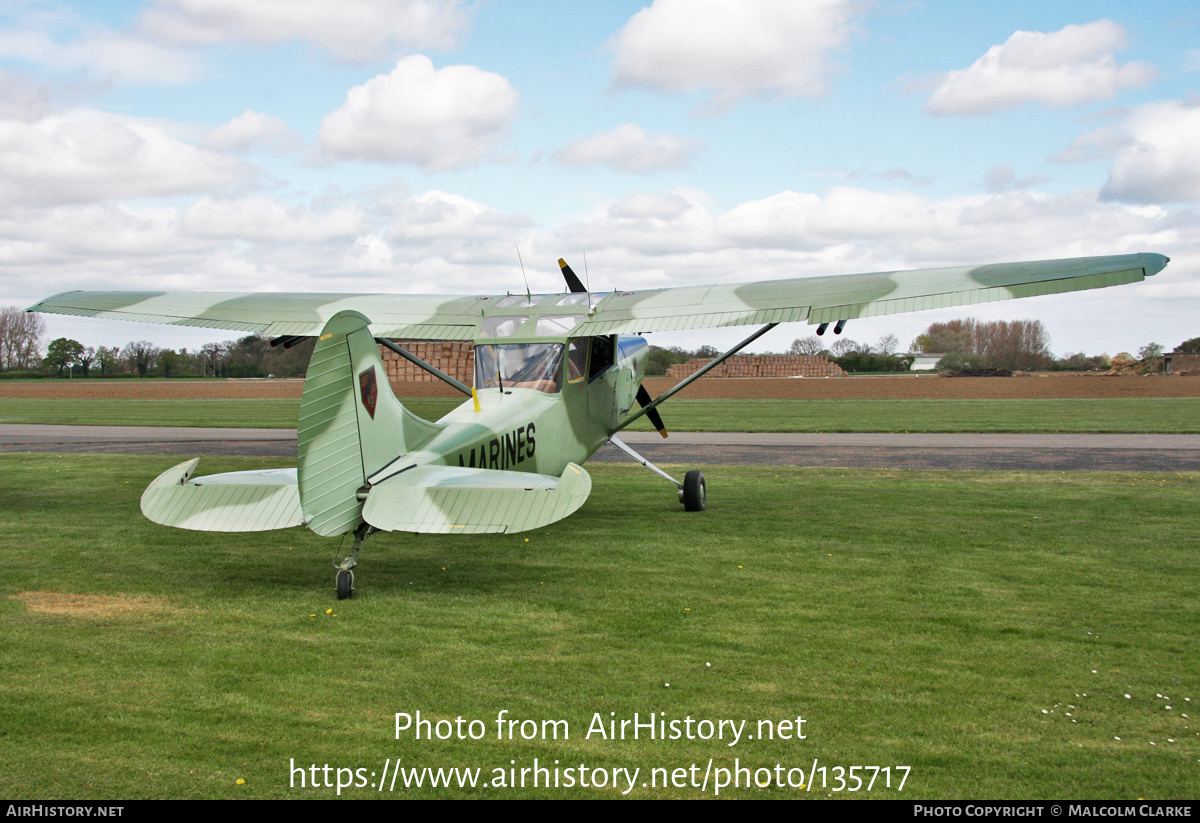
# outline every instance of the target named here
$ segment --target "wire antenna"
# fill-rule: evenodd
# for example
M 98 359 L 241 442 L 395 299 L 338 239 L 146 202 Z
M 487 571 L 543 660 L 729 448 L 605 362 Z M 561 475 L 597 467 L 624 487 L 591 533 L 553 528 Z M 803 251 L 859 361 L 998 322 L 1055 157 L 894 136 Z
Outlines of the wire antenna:
M 527 299 L 531 299 L 531 292 L 525 272 L 523 265 L 523 261 L 520 254 L 519 250 L 519 246 L 516 246 L 516 249 L 518 256 L 519 261 L 526 287 L 527 291 Z
M 586 257 L 586 250 L 583 251 L 583 256 L 585 267 L 585 284 L 587 288 L 589 308 L 591 308 L 591 303 L 590 280 Z

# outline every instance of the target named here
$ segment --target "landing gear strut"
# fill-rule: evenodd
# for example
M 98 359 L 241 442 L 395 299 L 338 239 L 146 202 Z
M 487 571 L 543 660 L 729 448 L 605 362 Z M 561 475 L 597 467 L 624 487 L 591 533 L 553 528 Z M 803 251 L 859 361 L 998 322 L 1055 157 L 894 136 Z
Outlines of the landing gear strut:
M 679 500 L 684 504 L 686 511 L 703 511 L 706 506 L 706 487 L 703 474 L 698 469 L 687 472 L 683 484 L 651 463 L 615 436 L 611 436 L 610 442 L 615 445 L 644 466 L 674 484 L 678 489 Z
M 354 541 L 350 554 L 339 563 L 333 565 L 337 569 L 336 580 L 336 591 L 338 600 L 344 600 L 352 597 L 354 590 L 354 580 L 353 569 L 357 564 L 358 557 L 362 544 L 375 530 L 372 526 L 362 522 L 354 533 Z

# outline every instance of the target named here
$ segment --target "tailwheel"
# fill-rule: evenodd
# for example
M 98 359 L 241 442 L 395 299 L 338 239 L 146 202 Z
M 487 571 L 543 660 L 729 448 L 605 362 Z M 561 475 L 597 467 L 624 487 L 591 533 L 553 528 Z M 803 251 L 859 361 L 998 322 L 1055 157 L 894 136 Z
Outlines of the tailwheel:
M 354 541 L 350 554 L 339 563 L 333 565 L 337 569 L 336 582 L 337 599 L 342 600 L 350 598 L 354 591 L 354 578 L 352 570 L 357 564 L 357 560 L 363 542 L 374 532 L 375 528 L 365 523 L 361 523 L 354 532 Z
M 354 579 L 353 572 L 348 569 L 343 569 L 338 572 L 336 576 L 336 590 L 338 600 L 344 600 L 350 598 L 354 590 Z
M 703 473 L 697 469 L 687 472 L 680 495 L 686 511 L 703 511 L 706 506 L 706 487 Z

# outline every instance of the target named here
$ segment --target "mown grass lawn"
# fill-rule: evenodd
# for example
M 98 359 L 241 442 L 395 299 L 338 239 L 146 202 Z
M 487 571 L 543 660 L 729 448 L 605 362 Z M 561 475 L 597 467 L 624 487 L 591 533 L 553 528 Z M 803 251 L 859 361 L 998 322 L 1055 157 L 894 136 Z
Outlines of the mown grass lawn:
M 0 464 L 0 794 L 30 798 L 332 797 L 336 789 L 293 786 L 292 764 L 382 772 L 384 766 L 480 768 L 480 784 L 503 770 L 540 767 L 640 770 L 630 797 L 712 797 L 713 788 L 641 786 L 677 769 L 770 768 L 772 786 L 723 790 L 722 796 L 839 797 L 836 767 L 892 766 L 891 789 L 873 786 L 872 798 L 1191 798 L 1200 794 L 1200 685 L 1197 506 L 1200 474 L 936 472 L 730 467 L 708 468 L 709 511 L 688 515 L 665 482 L 635 466 L 591 465 L 595 491 L 579 513 L 553 527 L 514 536 L 445 537 L 380 534 L 365 544 L 354 600 L 336 602 L 331 564 L 339 544 L 302 530 L 224 536 L 165 529 L 141 519 L 136 502 L 146 483 L 176 460 L 166 457 L 7 454 Z M 586 733 L 594 719 L 632 720 L 635 713 L 667 720 L 746 720 L 743 734 L 756 734 L 758 721 L 804 720 L 805 740 L 606 739 Z M 389 794 L 419 797 L 617 797 L 614 787 L 399 789 Z M 396 711 L 430 720 L 483 720 L 487 733 L 480 740 L 395 738 Z M 569 739 L 496 740 L 499 712 L 509 719 L 567 720 Z M 205 473 L 267 466 L 261 459 L 207 458 Z M 806 790 L 775 786 L 775 765 L 804 769 Z M 380 797 L 377 788 L 359 787 L 342 796 Z M 827 772 L 810 792 L 813 759 Z M 896 766 L 912 767 L 901 794 Z
M 1041 399 L 1029 400 L 695 400 L 680 398 L 666 402 L 661 410 L 669 431 L 815 432 L 995 432 L 1200 433 L 1200 398 Z M 121 400 L 87 399 L 65 401 L 0 398 L 0 423 L 50 423 L 59 424 L 295 428 L 300 400 Z M 418 415 L 435 421 L 462 402 L 453 398 L 406 398 L 401 402 Z M 650 425 L 644 419 L 634 422 L 631 429 L 649 431 Z

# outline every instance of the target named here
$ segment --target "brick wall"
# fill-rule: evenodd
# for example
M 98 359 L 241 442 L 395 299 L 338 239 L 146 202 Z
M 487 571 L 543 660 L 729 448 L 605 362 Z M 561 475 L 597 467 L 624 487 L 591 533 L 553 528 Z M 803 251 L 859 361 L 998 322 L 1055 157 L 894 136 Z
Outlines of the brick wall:
M 819 355 L 734 355 L 708 373 L 705 377 L 756 378 L 819 377 L 845 376 L 845 372 L 825 356 Z M 666 376 L 670 378 L 682 379 L 696 372 L 711 360 L 704 358 L 693 358 L 685 363 L 669 366 Z
M 825 356 L 813 355 L 735 355 L 707 374 L 706 377 L 754 378 L 820 377 L 845 376 L 845 372 Z M 474 377 L 473 350 L 471 343 L 451 341 L 394 341 L 404 349 L 469 386 L 473 384 Z M 387 349 L 380 347 L 380 352 L 390 383 L 442 383 L 437 378 Z M 670 366 L 667 372 L 669 378 L 682 379 L 697 371 L 710 361 L 704 358 L 695 358 L 685 363 Z

